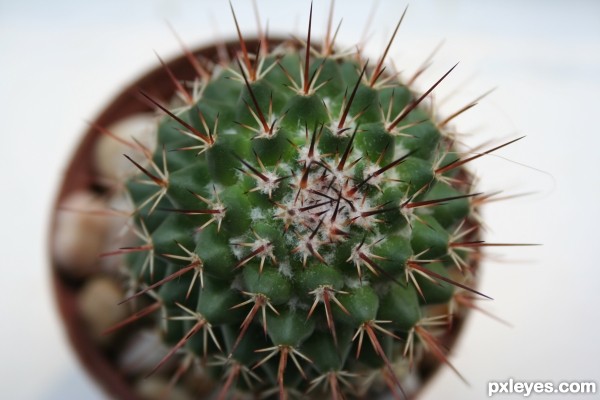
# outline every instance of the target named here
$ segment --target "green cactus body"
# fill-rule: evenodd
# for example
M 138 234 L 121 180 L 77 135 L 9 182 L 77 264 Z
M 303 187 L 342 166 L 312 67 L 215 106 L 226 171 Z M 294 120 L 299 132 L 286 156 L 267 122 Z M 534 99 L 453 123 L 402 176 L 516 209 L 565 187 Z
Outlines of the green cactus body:
M 144 238 L 135 257 L 128 257 L 130 274 L 137 283 L 135 298 L 144 297 L 159 304 L 164 312 L 155 317 L 174 353 L 184 352 L 204 362 L 207 374 L 221 380 L 220 394 L 249 393 L 286 397 L 292 393 L 327 394 L 334 398 L 361 397 L 386 387 L 399 397 L 414 350 L 424 342 L 435 355 L 441 351 L 428 326 L 446 322 L 457 295 L 470 290 L 469 259 L 455 240 L 458 231 L 467 233 L 459 242 L 478 239 L 478 224 L 473 214 L 471 179 L 459 165 L 447 160 L 447 153 L 454 150 L 452 139 L 412 90 L 382 69 L 382 62 L 368 64 L 355 55 L 338 55 L 327 46 L 317 56 L 296 43 L 263 43 L 255 55 L 241 50 L 228 65 L 205 65 L 208 72 L 185 105 L 171 106 L 146 96 L 165 113 L 159 125 L 158 149 L 146 167 L 138 163 L 141 172 L 126 185 L 135 203 L 135 226 Z

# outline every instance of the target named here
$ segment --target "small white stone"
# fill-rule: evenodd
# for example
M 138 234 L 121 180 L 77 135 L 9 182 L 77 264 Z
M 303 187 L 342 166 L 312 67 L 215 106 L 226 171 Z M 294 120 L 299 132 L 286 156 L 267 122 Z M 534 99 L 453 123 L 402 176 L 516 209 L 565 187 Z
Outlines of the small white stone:
M 105 331 L 127 317 L 129 313 L 129 306 L 117 304 L 123 299 L 123 292 L 121 287 L 118 283 L 111 279 L 106 277 L 98 277 L 89 280 L 85 285 L 79 294 L 77 302 L 79 312 L 89 332 L 93 338 L 100 342 L 105 342 L 111 337 L 108 335 L 103 335 Z
M 57 215 L 56 228 L 54 233 L 53 248 L 54 258 L 58 267 L 63 271 L 76 278 L 84 278 L 99 271 L 100 265 L 98 257 L 103 250 L 109 230 L 111 217 L 92 212 L 106 210 L 106 204 L 93 193 L 85 191 L 79 191 L 68 196 L 61 204 Z
M 106 134 L 101 134 L 98 139 L 94 151 L 94 163 L 95 169 L 101 178 L 111 182 L 119 182 L 140 171 L 122 155 L 126 154 L 144 166 L 144 155 L 142 151 L 134 149 L 127 145 Z M 158 123 L 157 118 L 152 114 L 144 113 L 130 116 L 115 123 L 105 128 L 115 136 L 121 139 L 137 146 L 136 141 L 146 147 L 149 151 L 153 153 L 156 147 L 157 139 L 157 131 Z

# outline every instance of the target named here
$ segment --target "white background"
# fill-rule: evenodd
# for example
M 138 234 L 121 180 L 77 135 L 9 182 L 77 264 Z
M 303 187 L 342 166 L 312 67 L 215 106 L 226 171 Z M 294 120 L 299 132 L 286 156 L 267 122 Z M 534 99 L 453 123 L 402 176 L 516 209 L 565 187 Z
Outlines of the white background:
M 599 258 L 598 253 L 600 137 L 598 126 L 600 95 L 600 1 L 476 1 L 413 1 L 390 55 L 407 77 L 442 39 L 446 40 L 430 71 L 417 81 L 423 89 L 457 61 L 461 64 L 436 93 L 438 100 L 458 88 L 458 92 L 443 108 L 448 114 L 493 86 L 499 88 L 467 114 L 455 120 L 459 130 L 475 134 L 468 139 L 473 146 L 493 137 L 497 142 L 523 134 L 528 138 L 474 164 L 485 190 L 506 189 L 508 194 L 536 190 L 537 195 L 488 206 L 485 214 L 490 226 L 489 241 L 544 243 L 540 248 L 505 249 L 505 263 L 486 263 L 480 289 L 496 299 L 483 305 L 515 326 L 511 329 L 481 315 L 472 316 L 451 360 L 472 385 L 466 386 L 447 369 L 439 375 L 425 394 L 423 399 L 484 399 L 489 380 L 593 380 L 600 384 Z M 62 333 L 48 281 L 47 229 L 51 207 L 64 166 L 88 120 L 93 118 L 125 84 L 156 64 L 153 49 L 167 59 L 179 54 L 178 45 L 164 21 L 169 20 L 189 45 L 208 43 L 215 35 L 215 26 L 226 37 L 231 37 L 235 28 L 226 2 L 149 0 L 88 2 L 74 1 L 0 1 L 0 225 L 2 276 L 0 283 L 0 396 L 7 399 L 99 399 L 103 396 L 80 370 Z M 309 6 L 308 1 L 258 1 L 264 23 L 268 19 L 272 33 L 292 31 L 304 36 Z M 344 18 L 338 43 L 349 46 L 359 40 L 370 5 L 367 1 L 337 1 L 336 19 Z M 368 57 L 376 58 L 406 3 L 381 0 L 374 19 Z M 234 0 L 240 23 L 247 34 L 256 29 L 250 1 Z M 328 2 L 315 0 L 315 38 L 323 32 Z

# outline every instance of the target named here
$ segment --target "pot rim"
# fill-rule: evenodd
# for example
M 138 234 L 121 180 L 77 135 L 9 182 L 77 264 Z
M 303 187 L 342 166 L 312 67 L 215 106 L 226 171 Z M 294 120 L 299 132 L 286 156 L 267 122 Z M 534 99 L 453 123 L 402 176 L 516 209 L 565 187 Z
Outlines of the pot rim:
M 135 81 L 124 88 L 105 105 L 82 135 L 71 154 L 53 204 L 47 246 L 51 267 L 50 276 L 54 300 L 63 324 L 63 329 L 80 364 L 98 387 L 106 394 L 117 399 L 142 400 L 134 391 L 124 375 L 112 364 L 100 345 L 87 333 L 78 312 L 76 298 L 82 282 L 69 277 L 60 271 L 53 255 L 53 243 L 60 203 L 66 196 L 80 189 L 91 189 L 96 192 L 102 192 L 94 184 L 93 157 L 89 157 L 97 140 L 102 134 L 93 126 L 107 126 L 125 117 L 138 113 L 153 113 L 156 109 L 140 98 L 140 89 L 155 99 L 167 102 L 176 91 L 166 69 L 161 66 L 156 66 L 141 74 Z M 196 57 L 200 56 L 211 61 L 217 61 L 221 45 L 231 56 L 242 50 L 238 40 L 229 40 L 200 46 L 190 52 Z M 165 65 L 181 80 L 192 80 L 198 75 L 184 53 L 165 61 Z M 443 344 L 450 348 L 454 347 L 465 323 L 466 315 L 456 316 L 448 333 L 441 337 Z M 420 377 L 422 384 L 410 397 L 415 399 L 426 386 L 431 384 L 441 368 L 442 363 L 436 362 Z M 279 45 L 285 43 L 296 44 L 292 39 L 270 39 L 270 43 Z M 245 42 L 248 47 L 255 48 L 259 43 L 259 38 L 246 38 Z

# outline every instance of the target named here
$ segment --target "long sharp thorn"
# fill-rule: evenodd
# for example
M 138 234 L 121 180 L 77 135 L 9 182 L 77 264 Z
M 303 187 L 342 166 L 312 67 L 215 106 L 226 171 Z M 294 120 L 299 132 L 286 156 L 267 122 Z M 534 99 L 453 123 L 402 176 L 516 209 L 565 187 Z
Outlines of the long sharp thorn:
M 180 363 L 178 367 L 173 375 L 169 381 L 167 386 L 162 390 L 160 396 L 157 400 L 168 400 L 171 396 L 173 389 L 177 383 L 181 378 L 189 369 L 192 363 L 190 362 L 194 359 L 189 355 L 183 359 Z
M 228 393 L 233 384 L 233 383 L 237 378 L 240 372 L 241 368 L 239 364 L 234 364 L 234 365 L 229 373 L 228 372 L 227 378 L 220 391 L 218 395 L 217 400 L 225 400 Z
M 374 75 L 374 81 L 377 81 L 381 75 L 383 75 L 386 69 L 386 67 L 385 67 L 381 68 L 381 69 L 377 75 Z
M 258 303 L 255 303 L 247 316 L 243 322 L 240 328 L 240 332 L 230 352 L 230 355 L 234 353 L 245 334 L 255 316 L 261 307 Z
M 365 329 L 373 347 L 375 351 L 381 358 L 389 371 L 394 382 L 402 394 L 404 398 L 408 398 L 390 362 L 379 342 L 374 331 L 372 327 L 368 325 L 366 325 Z
M 306 188 L 308 183 L 309 173 L 311 165 L 310 164 L 306 166 L 305 165 L 303 172 L 300 183 L 300 189 L 304 189 Z
M 387 128 L 388 132 L 392 130 L 413 110 L 442 82 L 456 67 L 458 63 L 451 68 L 422 95 L 418 99 L 414 100 L 407 105 L 396 118 Z
M 260 59 L 259 55 L 261 50 L 262 42 L 260 39 L 257 44 L 256 57 L 254 61 L 253 71 L 259 71 L 258 70 L 258 68 Z M 253 79 L 256 79 L 256 75 L 255 78 Z M 254 73 L 256 74 L 258 72 Z
M 209 209 L 204 210 L 200 209 L 180 209 L 164 208 L 160 208 L 161 211 L 172 212 L 173 212 L 186 215 L 206 215 L 219 214 L 223 212 L 223 210 L 215 209 L 217 210 Z
M 126 319 L 109 328 L 102 333 L 103 335 L 107 335 L 112 333 L 131 323 L 132 323 L 160 309 L 162 303 L 156 302 L 138 311 Z
M 330 7 L 327 21 L 326 32 L 325 38 L 323 47 L 325 56 L 330 55 L 332 50 L 332 36 L 331 38 L 332 30 L 333 16 L 334 10 L 334 6 L 335 0 L 330 0 Z
M 415 208 L 431 206 L 442 205 L 449 201 L 467 198 L 474 197 L 481 195 L 483 193 L 476 193 L 472 194 L 461 195 L 443 198 L 438 199 L 421 201 L 417 202 L 413 202 L 405 203 L 404 207 L 409 208 Z
M 497 196 L 503 192 L 501 191 L 497 191 L 473 200 L 472 203 L 473 205 L 488 204 L 494 202 L 508 200 L 536 194 L 539 192 L 534 191 L 528 192 L 518 193 L 510 195 L 501 196 Z
M 388 212 L 392 211 L 397 210 L 397 207 L 386 208 L 384 207 L 390 203 L 389 201 L 379 206 L 374 209 L 369 211 L 365 211 L 361 213 L 361 217 L 365 218 L 371 216 Z
M 449 366 L 465 384 L 469 385 L 468 381 L 467 381 L 447 358 L 442 351 L 438 342 L 432 335 L 420 326 L 418 326 L 415 328 L 419 335 L 428 346 L 434 355 L 438 359 Z
M 414 150 L 410 152 L 399 158 L 395 160 L 383 167 L 379 169 L 373 173 L 373 177 L 376 177 L 380 175 L 388 170 L 397 166 L 403 162 L 410 156 L 416 152 L 418 150 Z
M 268 54 L 269 50 L 268 42 L 267 37 L 268 36 L 262 28 L 262 25 L 258 8 L 256 0 L 252 0 L 252 2 L 253 10 L 257 27 L 258 37 L 260 38 L 260 42 L 264 43 L 264 46 L 263 46 L 265 54 Z M 259 54 L 260 53 L 257 53 L 257 58 Z
M 408 8 L 408 6 L 406 6 L 403 12 L 387 45 L 385 50 L 378 63 L 373 73 L 372 80 L 371 78 L 370 86 L 373 87 L 380 75 L 381 70 L 386 57 L 390 49 L 394 39 L 404 18 Z
M 445 126 L 451 121 L 463 113 L 476 106 L 479 103 L 471 103 L 461 108 L 457 111 L 453 113 L 439 123 L 438 122 L 438 127 L 441 127 L 440 128 Z
M 235 58 L 238 64 L 243 78 L 253 103 L 256 109 L 257 115 L 263 127 L 264 132 L 266 133 L 270 132 L 270 128 L 262 111 L 255 96 L 247 77 L 238 58 Z
M 307 315 L 306 321 L 308 321 L 311 317 L 316 309 L 317 306 L 319 302 L 318 298 L 315 298 L 315 299 Z
M 358 125 L 357 125 L 348 143 L 341 159 L 339 163 L 338 162 L 337 170 L 339 171 L 343 171 L 345 164 L 350 153 L 352 148 L 352 145 L 358 129 Z
M 190 264 L 176 272 L 168 276 L 138 292 L 126 298 L 118 303 L 120 305 L 132 300 L 156 288 L 181 276 L 199 266 L 199 262 L 195 262 Z
M 320 196 L 323 197 L 327 198 L 332 202 L 336 201 L 336 199 L 326 194 L 316 190 L 312 189 L 310 189 L 309 192 Z
M 236 154 L 234 154 L 234 158 L 235 157 L 245 166 L 249 169 L 259 178 L 265 182 L 269 182 L 269 179 L 257 169 L 248 163 L 239 156 Z
M 427 57 L 421 64 L 411 78 L 409 78 L 406 84 L 407 87 L 411 87 L 418 77 L 422 74 L 431 66 L 431 62 L 433 58 L 437 53 L 440 49 L 444 43 L 444 39 L 439 43 L 438 43 L 431 53 Z
M 203 113 L 202 112 L 199 107 L 195 107 L 197 111 L 203 125 L 208 134 L 207 136 L 209 141 L 209 144 L 214 144 L 214 140 L 212 132 L 208 126 L 205 118 Z M 215 121 L 215 127 L 218 122 L 219 114 L 217 114 Z
M 124 247 L 120 248 L 117 250 L 106 252 L 99 255 L 101 257 L 105 257 L 119 255 L 132 253 L 137 252 L 148 251 L 153 249 L 153 245 L 141 245 L 143 246 L 129 247 Z
M 379 0 L 375 0 L 372 4 L 368 15 L 360 37 L 360 42 L 359 40 L 360 45 L 364 45 L 367 42 L 369 34 L 369 28 L 370 28 L 375 25 L 373 24 L 374 16 L 379 4 Z
M 308 159 L 312 159 L 312 158 L 314 154 L 315 143 L 317 127 L 315 125 L 315 127 L 312 133 L 309 150 L 307 154 L 308 158 Z M 308 128 L 306 124 L 305 123 L 305 127 L 306 135 L 308 135 Z
M 310 56 L 311 40 L 312 19 L 312 15 L 313 5 L 311 0 L 308 30 L 306 48 L 305 60 L 304 77 L 304 89 L 303 87 L 304 94 L 308 94 L 310 86 L 309 77 Z
M 435 170 L 435 174 L 441 174 L 448 171 L 459 167 L 467 163 L 483 156 L 491 153 L 499 149 L 509 145 L 518 141 L 524 138 L 526 136 L 522 136 L 517 138 L 486 151 L 463 160 L 458 159 L 451 162 Z
M 315 237 L 323 223 L 323 217 L 319 222 L 317 226 L 311 234 L 309 238 L 309 240 L 311 240 Z
M 380 175 L 386 171 L 400 164 L 413 154 L 420 149 L 416 149 L 395 160 L 371 174 L 357 185 L 352 188 L 348 193 L 352 195 L 371 179 Z
M 342 194 L 340 189 L 338 196 L 338 197 L 336 201 L 336 206 L 333 213 L 330 221 L 333 223 L 334 221 L 335 223 L 338 214 L 339 208 L 341 201 Z
M 336 348 L 338 343 L 337 338 L 334 321 L 332 317 L 332 311 L 330 301 L 330 297 L 328 289 L 323 290 L 323 299 L 325 307 L 327 324 L 332 336 Z
M 335 373 L 329 373 L 328 376 L 328 381 L 331 392 L 332 398 L 332 400 L 344 400 L 344 398 L 342 394 L 341 395 L 341 390 L 337 377 Z
M 107 129 L 100 125 L 95 123 L 89 123 L 90 125 L 103 134 L 108 136 L 120 143 L 132 149 L 139 149 L 139 146 L 136 146 L 135 144 L 128 141 L 116 135 Z M 146 150 L 143 147 L 142 150 Z
M 155 50 L 155 54 L 164 69 L 177 90 L 185 99 L 188 105 L 193 105 L 194 101 L 192 97 L 175 76 L 172 71 L 156 51 Z
M 147 377 L 151 376 L 173 356 L 180 348 L 184 346 L 186 342 L 200 330 L 206 324 L 206 320 L 199 320 L 188 332 L 163 358 L 146 376 Z
M 192 66 L 199 77 L 200 77 L 204 80 L 208 80 L 210 77 L 210 73 L 202 66 L 194 55 L 185 44 L 181 38 L 177 33 L 171 24 L 167 22 L 169 28 L 175 37 L 184 52 L 185 56 Z
M 491 300 L 493 300 L 493 298 L 465 285 L 439 274 L 424 267 L 423 267 L 417 263 L 411 262 L 409 260 L 408 265 L 412 268 L 434 278 L 445 282 L 473 293 Z
M 507 321 L 497 316 L 486 310 L 474 303 L 474 299 L 464 294 L 461 294 L 454 297 L 457 303 L 459 303 L 464 306 L 478 311 L 489 317 L 506 326 L 511 328 L 514 326 Z
M 148 100 L 154 105 L 160 109 L 176 121 L 198 137 L 207 144 L 210 144 L 210 141 L 208 137 L 186 122 L 177 116 L 155 100 L 153 99 L 147 94 L 143 91 L 140 90 L 140 94 Z
M 57 209 L 61 211 L 71 212 L 89 215 L 95 216 L 120 217 L 130 217 L 132 212 L 109 209 L 87 210 L 83 209 L 61 206 Z
M 535 243 L 489 243 L 481 241 L 475 241 L 473 242 L 454 242 L 449 244 L 450 247 L 462 248 L 473 247 L 509 247 L 518 246 L 516 247 L 523 246 L 541 246 L 541 244 Z
M 315 250 L 311 243 L 307 243 L 306 246 L 310 252 L 312 256 L 316 258 L 322 263 L 325 265 L 328 265 L 326 261 L 319 252 Z
M 298 211 L 304 212 L 312 209 L 317 208 L 321 206 L 326 205 L 332 203 L 329 201 L 325 201 L 323 202 L 317 203 L 307 206 L 299 208 Z
M 269 243 L 265 245 L 262 245 L 255 250 L 251 252 L 251 253 L 244 257 L 235 265 L 234 269 L 237 269 L 242 267 L 243 266 L 253 258 L 255 257 L 262 252 L 266 250 L 271 243 Z M 262 271 L 262 267 L 260 271 L 261 273 Z
M 250 79 L 253 80 L 255 79 L 255 73 L 253 69 L 251 61 L 250 61 L 248 52 L 245 41 L 244 41 L 238 21 L 231 1 L 229 3 L 239 40 L 239 42 L 242 52 L 245 64 L 250 74 Z
M 142 172 L 149 178 L 156 183 L 156 184 L 160 186 L 164 186 L 165 184 L 164 180 L 151 173 L 146 169 L 127 155 L 125 154 L 123 155 L 132 163 Z
M 315 70 L 314 70 L 309 79 L 309 89 L 313 87 L 313 83 L 318 75 L 322 70 L 323 66 L 324 68 L 325 59 L 323 59 Z M 319 88 L 330 82 L 333 78 L 329 78 L 323 82 L 316 87 L 315 91 Z
M 338 126 L 338 130 L 342 129 L 344 127 L 345 121 L 349 112 L 350 108 L 352 104 L 356 93 L 367 68 L 368 64 L 368 60 L 367 60 L 359 76 L 351 94 L 347 104 L 346 104 Z
M 387 278 L 392 281 L 400 285 L 402 284 L 397 280 L 397 279 L 382 268 L 377 264 L 369 257 L 362 252 L 361 253 L 360 251 L 359 256 L 363 261 L 369 265 L 372 272 L 376 272 L 376 275 L 381 274 L 383 274 Z
M 332 38 L 330 46 L 329 53 L 326 53 L 326 55 L 330 55 L 334 52 L 333 51 L 337 37 L 343 21 L 343 17 L 338 24 Z
M 286 400 L 284 382 L 284 372 L 286 368 L 288 355 L 288 348 L 282 348 L 280 355 L 280 360 L 278 369 L 278 373 L 277 377 L 279 390 L 279 396 L 280 400 Z

